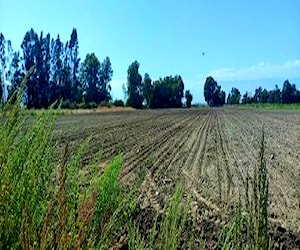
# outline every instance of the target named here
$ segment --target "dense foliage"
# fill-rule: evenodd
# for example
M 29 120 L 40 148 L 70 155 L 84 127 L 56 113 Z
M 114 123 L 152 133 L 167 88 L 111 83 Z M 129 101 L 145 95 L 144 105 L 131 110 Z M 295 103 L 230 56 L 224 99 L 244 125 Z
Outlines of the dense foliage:
M 31 77 L 24 91 L 22 102 L 28 108 L 47 108 L 53 104 L 56 108 L 60 102 L 62 108 L 95 108 L 99 106 L 115 104 L 111 100 L 111 87 L 110 83 L 113 73 L 111 62 L 108 56 L 101 62 L 94 53 L 88 53 L 82 63 L 79 57 L 79 44 L 77 31 L 74 27 L 69 40 L 65 43 L 61 42 L 59 34 L 54 40 L 49 33 L 45 36 L 42 31 L 39 36 L 32 28 L 26 33 L 21 45 L 22 53 L 14 51 L 10 40 L 6 40 L 4 35 L 0 32 L 0 107 L 9 99 L 14 98 L 14 93 L 20 88 L 20 84 L 25 72 L 35 65 L 35 72 Z M 135 60 L 127 69 L 127 84 L 124 88 L 127 98 L 126 105 L 136 108 L 179 108 L 183 106 L 181 98 L 185 97 L 186 101 L 185 106 L 189 108 L 192 104 L 193 97 L 189 90 L 184 92 L 183 78 L 179 75 L 162 77 L 154 82 L 146 72 L 143 78 L 139 71 L 139 63 Z M 286 79 L 281 90 L 276 84 L 275 89 L 269 91 L 260 87 L 256 88 L 253 97 L 248 91 L 242 96 L 238 88 L 232 88 L 227 98 L 227 104 L 248 104 L 281 103 L 285 104 L 300 103 L 300 91 Z M 224 104 L 227 96 L 212 76 L 208 76 L 204 84 L 204 94 L 205 100 L 209 106 L 220 106 Z M 123 103 L 116 102 L 119 107 Z
M 175 75 L 177 76 L 169 76 L 162 78 L 161 78 L 153 83 L 153 92 L 152 99 L 150 105 L 151 108 L 181 108 L 182 106 L 182 99 L 184 96 L 184 84 L 182 79 L 181 76 Z
M 226 96 L 224 91 L 221 90 L 221 86 L 219 86 L 215 80 L 210 76 L 208 78 L 207 76 L 204 86 L 204 94 L 205 100 L 209 106 L 220 106 L 225 104 L 225 100 Z
M 295 84 L 291 84 L 287 79 L 283 84 L 282 90 L 278 89 L 278 85 L 275 85 L 275 89 L 269 91 L 260 87 L 256 88 L 253 96 L 251 96 L 249 92 L 247 92 L 243 95 L 242 100 L 242 104 L 249 104 L 256 103 L 254 104 L 273 103 L 284 103 L 282 104 L 299 103 L 300 101 L 300 91 L 296 89 L 296 85 Z
M 139 73 L 139 63 L 135 60 L 129 67 L 127 71 L 128 74 L 127 79 L 127 89 L 128 97 L 127 104 L 135 108 L 142 108 L 143 106 L 143 102 L 144 96 L 143 98 L 142 81 L 142 77 Z
M 102 65 L 94 53 L 87 55 L 84 61 L 81 66 L 81 81 L 83 92 L 83 98 L 85 103 L 95 102 L 96 103 L 100 103 L 111 99 L 110 92 L 111 88 L 109 84 L 112 76 L 113 70 L 112 72 L 110 60 L 107 56 Z
M 227 104 L 239 104 L 240 102 L 241 95 L 239 90 L 236 88 L 232 88 L 231 92 L 228 95 L 227 100 Z
M 153 98 L 153 89 L 152 80 L 147 72 L 145 75 L 142 83 L 143 87 L 143 93 L 145 101 L 145 106 L 149 108 L 151 106 Z
M 139 63 L 136 61 L 130 65 L 128 69 L 127 84 L 127 93 L 128 97 L 127 104 L 135 108 L 142 108 L 145 106 L 151 108 L 182 108 L 182 99 L 184 96 L 184 84 L 182 79 L 180 75 L 172 76 L 168 76 L 159 79 L 153 82 L 148 73 L 146 73 L 143 80 L 142 77 L 139 73 Z
M 186 103 L 186 107 L 189 108 L 191 107 L 191 105 L 193 98 L 192 93 L 191 95 L 190 90 L 186 90 L 185 95 Z
M 23 102 L 29 108 L 46 108 L 57 101 L 64 100 L 67 107 L 84 106 L 92 102 L 98 104 L 104 101 L 110 100 L 110 87 L 109 83 L 113 73 L 109 57 L 106 57 L 101 64 L 94 53 L 87 55 L 85 60 L 80 66 L 79 49 L 79 45 L 77 31 L 74 27 L 71 34 L 70 40 L 65 43 L 61 42 L 59 34 L 55 40 L 48 34 L 44 37 L 43 32 L 39 35 L 32 29 L 25 34 L 21 47 L 23 54 L 22 58 L 19 52 L 14 52 L 10 41 L 6 41 L 4 35 L 0 33 L 0 54 L 1 96 L 5 100 L 9 99 L 19 87 L 25 72 L 35 65 L 35 72 L 31 77 L 24 92 Z M 6 83 L 7 91 L 4 91 L 4 83 Z

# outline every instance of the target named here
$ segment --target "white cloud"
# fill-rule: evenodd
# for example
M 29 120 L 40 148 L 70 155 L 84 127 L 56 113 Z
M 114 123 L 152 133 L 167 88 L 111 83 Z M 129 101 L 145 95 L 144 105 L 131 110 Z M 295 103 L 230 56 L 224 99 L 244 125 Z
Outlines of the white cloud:
M 280 64 L 276 64 L 267 62 L 261 62 L 256 65 L 251 66 L 243 68 L 224 68 L 215 70 L 210 72 L 210 75 L 214 77 L 217 80 L 221 80 L 225 81 L 230 80 L 251 80 L 263 78 L 287 78 L 300 77 L 300 60 L 298 59 L 292 61 L 288 61 L 284 63 Z

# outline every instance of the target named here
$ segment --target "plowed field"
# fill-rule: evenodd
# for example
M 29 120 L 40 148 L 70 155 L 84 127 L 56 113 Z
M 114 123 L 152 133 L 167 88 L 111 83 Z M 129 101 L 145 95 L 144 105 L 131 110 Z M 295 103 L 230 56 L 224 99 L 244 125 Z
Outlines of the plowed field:
M 56 133 L 57 137 L 62 141 L 68 140 L 74 145 L 92 134 L 92 146 L 87 157 L 88 161 L 101 147 L 104 152 L 103 163 L 120 151 L 124 153 L 124 160 L 121 181 L 129 187 L 139 175 L 145 174 L 140 193 L 140 203 L 142 209 L 150 208 L 161 212 L 177 183 L 183 180 L 186 193 L 193 192 L 193 211 L 200 217 L 206 217 L 217 223 L 221 223 L 232 211 L 240 196 L 243 202 L 245 195 L 245 184 L 247 175 L 251 176 L 258 161 L 260 141 L 263 126 L 265 133 L 265 155 L 270 183 L 269 214 L 270 221 L 278 225 L 285 230 L 300 231 L 300 111 L 267 111 L 232 109 L 194 109 L 182 110 L 159 110 L 94 113 L 63 116 L 58 119 Z

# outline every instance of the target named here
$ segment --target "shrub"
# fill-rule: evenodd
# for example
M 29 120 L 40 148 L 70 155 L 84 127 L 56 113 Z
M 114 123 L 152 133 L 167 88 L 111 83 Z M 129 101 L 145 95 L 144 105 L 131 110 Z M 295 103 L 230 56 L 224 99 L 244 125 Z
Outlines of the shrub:
M 61 105 L 61 108 L 64 109 L 74 109 L 75 107 L 75 103 L 70 101 L 69 99 L 65 100 L 64 100 Z
M 101 107 L 106 107 L 110 108 L 112 105 L 110 101 L 103 101 L 98 105 Z
M 86 108 L 86 104 L 82 102 L 83 103 L 77 103 L 76 106 L 77 109 L 85 109 Z
M 113 239 L 110 233 L 98 234 L 99 224 L 94 222 L 100 221 L 104 222 L 101 226 L 102 231 L 111 232 L 105 228 L 112 225 L 108 222 L 112 220 L 118 225 L 124 225 L 120 223 L 121 215 L 131 202 L 123 194 L 122 188 L 119 186 L 118 179 L 122 163 L 122 155 L 116 156 L 112 162 L 107 165 L 103 173 L 99 172 L 100 158 L 96 158 L 87 168 L 82 169 L 82 159 L 89 146 L 90 138 L 83 143 L 73 155 L 69 152 L 67 143 L 63 154 L 57 158 L 57 152 L 56 145 L 52 142 L 52 137 L 55 120 L 54 112 L 46 110 L 37 114 L 34 121 L 27 122 L 28 115 L 21 109 L 19 104 L 22 96 L 22 87 L 16 102 L 8 114 L 0 128 L 0 249 L 80 249 L 84 246 L 93 245 L 97 242 L 106 242 L 110 245 Z M 29 73 L 22 84 L 23 88 L 30 75 Z M 82 188 L 86 183 L 90 184 L 82 190 Z M 119 228 L 114 226 L 114 233 Z M 112 216 L 118 214 L 117 218 Z
M 96 103 L 94 102 L 90 102 L 85 104 L 85 108 L 90 109 L 96 109 L 98 107 Z
M 118 99 L 114 101 L 113 104 L 114 106 L 119 107 L 124 107 L 124 103 L 123 100 Z

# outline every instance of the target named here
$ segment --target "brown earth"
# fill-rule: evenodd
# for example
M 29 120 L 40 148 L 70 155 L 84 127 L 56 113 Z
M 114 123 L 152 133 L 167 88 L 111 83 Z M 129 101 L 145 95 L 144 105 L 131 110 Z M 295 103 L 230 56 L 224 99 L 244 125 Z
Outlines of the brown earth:
M 271 235 L 275 242 L 272 247 L 279 249 L 283 247 L 297 246 L 300 241 L 300 111 L 268 111 L 221 109 L 194 109 L 146 110 L 142 111 L 130 110 L 123 111 L 82 113 L 58 117 L 55 138 L 61 142 L 69 141 L 73 146 L 92 134 L 92 146 L 86 157 L 87 162 L 102 148 L 104 154 L 103 163 L 120 151 L 124 153 L 124 162 L 120 180 L 129 187 L 140 175 L 145 176 L 140 191 L 140 203 L 141 211 L 153 211 L 162 212 L 165 205 L 177 184 L 183 180 L 185 187 L 185 198 L 189 193 L 193 193 L 192 212 L 196 219 L 199 230 L 206 230 L 207 248 L 214 244 L 216 234 L 229 218 L 240 196 L 245 198 L 245 184 L 247 174 L 251 176 L 258 161 L 260 141 L 263 126 L 265 133 L 265 154 L 270 182 L 269 215 L 272 226 Z

